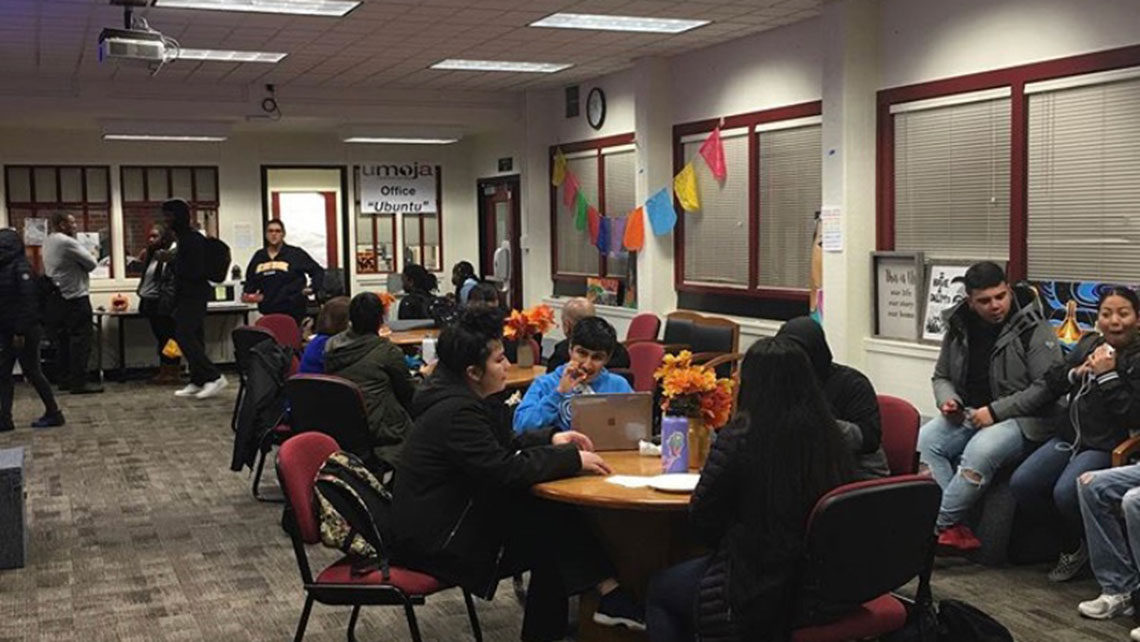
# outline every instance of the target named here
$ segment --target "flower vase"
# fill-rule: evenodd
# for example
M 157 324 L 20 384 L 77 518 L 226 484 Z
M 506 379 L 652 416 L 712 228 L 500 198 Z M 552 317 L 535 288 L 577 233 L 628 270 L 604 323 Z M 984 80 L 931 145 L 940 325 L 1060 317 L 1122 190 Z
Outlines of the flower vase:
M 534 354 L 533 345 L 529 338 L 519 340 L 516 357 L 517 361 L 516 365 L 522 368 L 530 368 L 535 365 L 536 355 Z
M 711 439 L 710 430 L 705 426 L 703 418 L 688 418 L 688 468 L 693 471 L 701 471 L 708 457 L 711 445 Z
M 661 456 L 663 473 L 686 473 L 689 465 L 689 448 L 688 441 L 689 419 L 683 416 L 667 415 L 662 418 L 661 427 Z

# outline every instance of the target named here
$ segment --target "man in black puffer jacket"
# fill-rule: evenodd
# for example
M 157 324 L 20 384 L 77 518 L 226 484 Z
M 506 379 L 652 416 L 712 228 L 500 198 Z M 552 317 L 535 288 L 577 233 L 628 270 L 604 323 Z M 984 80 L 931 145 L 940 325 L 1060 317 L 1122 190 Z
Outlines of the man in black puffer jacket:
M 39 282 L 25 256 L 24 243 L 15 229 L 0 229 L 0 432 L 12 430 L 14 426 L 12 414 L 14 389 L 13 370 L 15 363 L 19 361 L 23 375 L 33 385 L 45 406 L 45 414 L 32 423 L 33 427 L 61 426 L 66 422 L 57 404 L 50 386 L 43 374 L 40 365 L 40 345 L 43 333 L 41 321 Z
M 890 473 L 885 454 L 881 446 L 881 421 L 876 392 L 870 380 L 862 373 L 851 367 L 834 363 L 822 326 L 807 316 L 790 320 L 781 327 L 776 336 L 789 338 L 807 352 L 821 388 L 855 458 L 857 480 L 887 477 Z

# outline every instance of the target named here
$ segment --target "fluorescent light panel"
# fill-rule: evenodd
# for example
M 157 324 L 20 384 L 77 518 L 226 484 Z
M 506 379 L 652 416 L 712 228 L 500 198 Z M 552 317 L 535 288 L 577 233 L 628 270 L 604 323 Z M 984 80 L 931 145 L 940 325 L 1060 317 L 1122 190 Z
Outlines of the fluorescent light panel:
M 342 141 L 346 143 L 396 144 L 449 144 L 457 142 L 459 138 L 438 138 L 416 137 L 383 137 L 361 136 L 344 137 Z
M 227 140 L 226 136 L 195 135 L 178 135 L 156 134 L 109 134 L 103 134 L 103 140 L 126 141 L 172 142 L 221 142 Z
M 492 71 L 538 73 L 554 73 L 574 66 L 568 63 L 529 62 L 481 60 L 451 59 L 445 59 L 430 66 L 431 69 L 473 71 Z
M 659 33 L 677 34 L 709 24 L 709 20 L 698 20 L 629 16 L 595 14 L 555 13 L 528 25 L 532 27 L 540 27 L 613 31 Z
M 360 1 L 340 0 L 154 0 L 154 6 L 168 8 L 193 9 L 304 15 L 310 15 L 332 17 L 342 17 L 360 5 Z
M 178 50 L 178 59 L 212 61 L 268 63 L 277 63 L 289 54 L 284 53 L 270 52 L 198 49 L 183 48 Z

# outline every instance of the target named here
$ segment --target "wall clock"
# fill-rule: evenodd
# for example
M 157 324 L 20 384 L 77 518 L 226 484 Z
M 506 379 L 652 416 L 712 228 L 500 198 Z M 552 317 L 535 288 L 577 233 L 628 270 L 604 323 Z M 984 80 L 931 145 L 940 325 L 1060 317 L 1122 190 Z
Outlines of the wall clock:
M 589 92 L 587 100 L 586 109 L 587 122 L 593 129 L 598 130 L 602 127 L 606 114 L 606 105 L 605 94 L 601 88 L 595 87 Z

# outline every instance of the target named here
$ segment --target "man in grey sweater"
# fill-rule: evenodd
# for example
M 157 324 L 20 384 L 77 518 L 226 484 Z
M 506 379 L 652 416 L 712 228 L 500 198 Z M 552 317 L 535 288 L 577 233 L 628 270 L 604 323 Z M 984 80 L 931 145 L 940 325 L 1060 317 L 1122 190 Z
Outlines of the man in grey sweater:
M 58 351 L 57 370 L 60 376 L 62 388 L 70 389 L 73 394 L 86 394 L 103 392 L 102 388 L 87 381 L 87 367 L 92 341 L 92 310 L 89 294 L 89 274 L 98 266 L 95 258 L 76 238 L 76 224 L 73 216 L 65 212 L 56 212 L 50 217 L 51 231 L 43 246 L 43 259 L 46 273 L 58 290 L 52 302 L 52 321 L 57 334 Z

